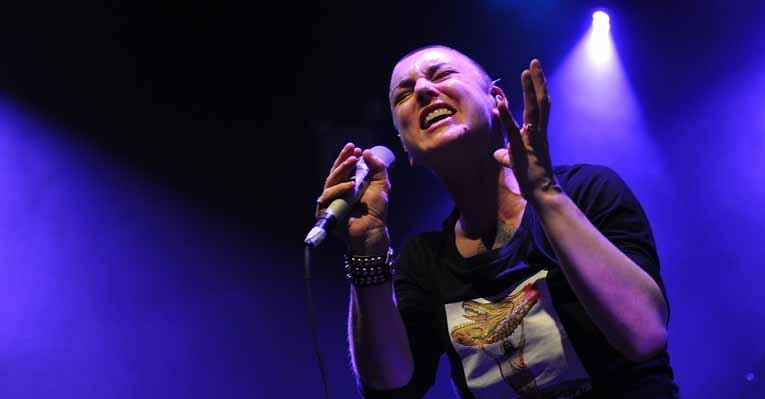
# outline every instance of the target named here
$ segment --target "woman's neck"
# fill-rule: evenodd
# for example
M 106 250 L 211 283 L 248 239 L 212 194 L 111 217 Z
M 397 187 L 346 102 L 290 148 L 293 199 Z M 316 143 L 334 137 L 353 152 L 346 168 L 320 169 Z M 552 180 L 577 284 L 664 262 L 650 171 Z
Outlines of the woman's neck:
M 498 164 L 491 154 L 487 156 L 479 157 L 461 162 L 461 166 L 453 166 L 446 170 L 437 171 L 460 211 L 459 223 L 464 236 L 473 239 L 487 237 L 493 238 L 496 234 L 498 221 L 502 222 L 519 219 L 524 209 L 525 201 L 521 196 L 517 181 L 511 170 Z

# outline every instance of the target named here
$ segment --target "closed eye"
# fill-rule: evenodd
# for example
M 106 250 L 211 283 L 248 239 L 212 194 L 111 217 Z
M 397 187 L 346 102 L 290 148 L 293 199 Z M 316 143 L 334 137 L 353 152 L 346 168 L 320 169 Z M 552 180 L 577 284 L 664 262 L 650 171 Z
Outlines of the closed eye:
M 412 90 L 404 90 L 406 91 L 402 91 L 398 94 L 396 96 L 394 100 L 394 104 L 398 104 L 405 100 L 407 98 L 412 94 Z
M 440 81 L 444 80 L 457 72 L 455 71 L 450 69 L 446 69 L 438 72 L 433 76 L 433 80 L 436 81 Z

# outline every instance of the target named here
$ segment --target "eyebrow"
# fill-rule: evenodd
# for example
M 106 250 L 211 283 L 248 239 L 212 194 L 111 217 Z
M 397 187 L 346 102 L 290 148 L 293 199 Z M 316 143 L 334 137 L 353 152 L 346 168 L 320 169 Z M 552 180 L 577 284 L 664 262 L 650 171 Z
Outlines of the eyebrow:
M 410 77 L 401 79 L 398 84 L 391 90 L 391 93 L 399 88 L 406 87 L 410 87 L 414 86 L 415 80 Z M 425 73 L 427 76 L 431 76 L 436 71 L 442 67 L 449 64 L 446 62 L 439 62 L 441 63 L 434 64 L 428 67 Z

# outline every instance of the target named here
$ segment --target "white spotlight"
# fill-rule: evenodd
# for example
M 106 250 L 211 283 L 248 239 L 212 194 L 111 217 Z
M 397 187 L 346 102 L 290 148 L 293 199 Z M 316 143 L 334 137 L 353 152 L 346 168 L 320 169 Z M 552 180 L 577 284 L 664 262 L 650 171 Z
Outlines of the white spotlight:
M 610 31 L 610 17 L 605 12 L 601 11 L 597 11 L 593 13 L 592 29 L 595 33 L 606 34 Z
M 592 16 L 592 25 L 590 30 L 590 34 L 588 42 L 588 50 L 592 63 L 597 66 L 604 66 L 609 64 L 612 57 L 613 49 L 613 44 L 610 35 L 610 18 L 604 11 L 595 11 Z

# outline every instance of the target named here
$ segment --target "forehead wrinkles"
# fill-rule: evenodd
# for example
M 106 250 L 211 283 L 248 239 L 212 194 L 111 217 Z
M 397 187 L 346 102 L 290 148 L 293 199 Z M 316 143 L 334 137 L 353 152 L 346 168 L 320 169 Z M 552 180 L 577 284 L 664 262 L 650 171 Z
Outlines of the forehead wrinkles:
M 447 63 L 453 66 L 457 66 L 461 72 L 468 72 L 480 79 L 481 75 L 475 65 L 465 56 L 460 53 L 450 49 L 442 48 L 433 48 L 420 51 L 410 55 L 399 61 L 394 68 L 391 78 L 390 87 L 390 92 L 397 88 L 399 83 L 407 79 L 407 77 L 415 77 L 419 75 L 425 75 L 430 66 L 440 63 Z

